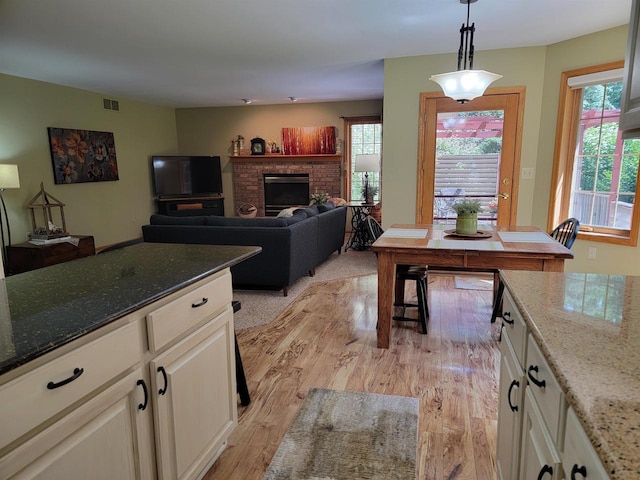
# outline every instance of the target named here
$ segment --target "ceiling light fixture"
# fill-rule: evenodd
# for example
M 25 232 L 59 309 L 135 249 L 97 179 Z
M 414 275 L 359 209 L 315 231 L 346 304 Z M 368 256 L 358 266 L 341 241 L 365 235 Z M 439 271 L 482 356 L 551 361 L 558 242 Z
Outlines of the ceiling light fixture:
M 246 104 L 248 105 L 252 103 L 252 100 L 250 99 L 243 98 L 242 101 Z
M 297 97 L 293 96 L 289 96 L 291 97 L 287 97 L 292 101 L 290 102 L 294 102 L 294 103 L 298 101 Z
M 467 22 L 460 27 L 460 44 L 458 52 L 458 64 L 457 71 L 430 76 L 430 80 L 434 81 L 440 85 L 446 95 L 463 104 L 477 97 L 482 96 L 489 85 L 496 80 L 502 78 L 502 75 L 492 73 L 482 70 L 473 70 L 474 49 L 473 40 L 475 29 L 475 22 L 469 27 L 470 5 L 478 0 L 460 0 L 460 3 L 467 4 Z

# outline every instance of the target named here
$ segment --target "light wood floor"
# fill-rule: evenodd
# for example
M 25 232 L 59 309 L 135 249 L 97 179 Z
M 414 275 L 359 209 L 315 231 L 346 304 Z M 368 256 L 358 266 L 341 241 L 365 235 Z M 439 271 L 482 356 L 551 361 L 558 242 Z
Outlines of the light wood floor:
M 494 479 L 498 398 L 499 348 L 499 322 L 490 324 L 492 291 L 455 289 L 452 275 L 431 275 L 429 279 L 429 306 L 431 315 L 428 335 L 421 334 L 417 323 L 394 322 L 390 350 L 376 348 L 377 277 L 373 275 L 313 285 L 276 321 L 265 327 L 238 332 L 238 339 L 252 400 L 248 407 L 239 407 L 239 424 L 223 453 L 204 478 L 208 480 L 229 479 L 260 480 L 308 390 L 314 387 L 420 397 L 418 479 Z

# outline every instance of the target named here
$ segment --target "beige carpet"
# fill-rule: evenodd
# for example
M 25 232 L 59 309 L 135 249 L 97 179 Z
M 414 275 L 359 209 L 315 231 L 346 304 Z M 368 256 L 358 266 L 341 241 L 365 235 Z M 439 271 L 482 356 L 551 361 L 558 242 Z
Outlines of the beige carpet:
M 377 273 L 377 260 L 374 252 L 368 251 L 356 251 L 350 250 L 339 255 L 335 252 L 327 260 L 317 267 L 314 277 L 306 276 L 302 277 L 290 287 L 288 296 L 284 297 L 282 291 L 258 290 L 247 290 L 233 289 L 234 300 L 241 301 L 241 309 L 234 316 L 236 331 L 261 326 L 269 323 L 312 284 L 339 278 L 366 275 Z
M 417 431 L 419 402 L 417 398 L 322 389 L 310 389 L 296 417 L 286 433 L 273 458 L 263 480 L 300 480 L 304 479 L 341 480 L 402 480 L 415 479 L 416 473 Z

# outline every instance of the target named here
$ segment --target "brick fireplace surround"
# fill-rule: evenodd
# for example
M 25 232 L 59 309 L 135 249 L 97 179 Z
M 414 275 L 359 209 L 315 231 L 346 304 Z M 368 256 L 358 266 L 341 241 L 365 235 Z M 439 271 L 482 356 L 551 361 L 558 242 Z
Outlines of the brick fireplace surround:
M 258 210 L 258 216 L 265 216 L 263 174 L 300 174 L 304 173 L 309 175 L 309 194 L 326 192 L 332 197 L 341 197 L 341 155 L 312 155 L 308 156 L 294 155 L 289 156 L 281 155 L 266 155 L 264 156 L 239 156 L 231 157 L 233 168 L 233 181 L 235 202 L 234 211 L 235 213 L 242 204 L 254 204 Z

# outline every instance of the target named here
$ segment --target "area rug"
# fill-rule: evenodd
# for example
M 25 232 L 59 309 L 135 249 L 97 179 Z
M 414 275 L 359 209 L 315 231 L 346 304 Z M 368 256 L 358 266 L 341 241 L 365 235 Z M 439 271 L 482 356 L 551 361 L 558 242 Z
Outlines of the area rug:
M 481 277 L 483 276 L 455 276 L 454 282 L 456 289 L 475 290 L 493 290 L 493 275 L 489 276 Z
M 314 283 L 348 277 L 368 275 L 377 273 L 377 260 L 374 252 L 349 250 L 340 254 L 334 253 L 325 261 L 316 267 L 315 276 L 303 276 L 289 288 L 288 297 L 284 296 L 282 290 L 252 290 L 234 289 L 233 293 L 234 299 L 241 302 L 241 308 L 234 316 L 235 327 L 236 331 L 266 325 L 276 318 L 279 314 L 310 286 Z
M 400 480 L 415 479 L 416 473 L 417 431 L 419 402 L 418 398 L 320 389 L 311 389 L 302 404 L 298 413 L 279 446 L 263 479 L 268 480 L 360 480 Z

